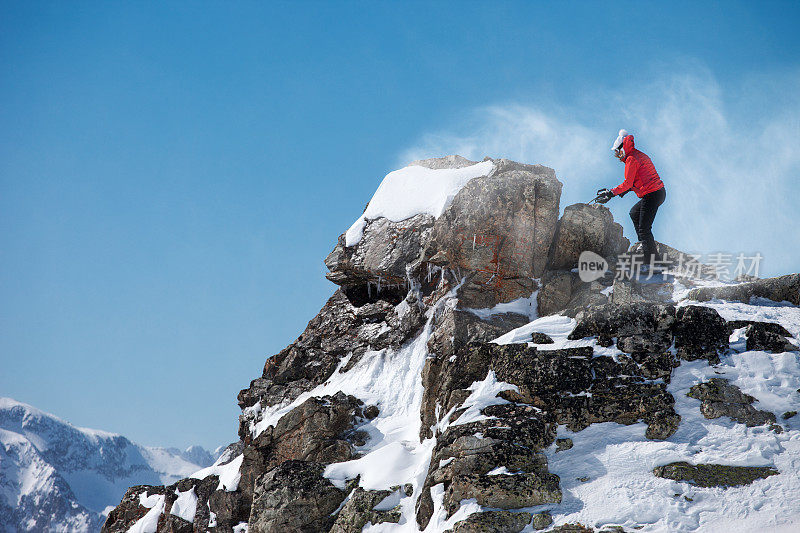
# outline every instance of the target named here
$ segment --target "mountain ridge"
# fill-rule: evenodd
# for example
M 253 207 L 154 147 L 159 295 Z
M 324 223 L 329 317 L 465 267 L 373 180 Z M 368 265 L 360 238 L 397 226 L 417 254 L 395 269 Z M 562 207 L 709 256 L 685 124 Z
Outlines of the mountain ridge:
M 189 475 L 214 461 L 212 454 L 199 447 L 191 447 L 184 451 L 166 448 L 142 446 L 122 435 L 105 431 L 75 426 L 65 420 L 25 403 L 6 397 L 0 397 L 0 453 L 2 457 L 0 475 L 0 528 L 4 531 L 98 531 L 104 520 L 108 507 L 117 501 L 131 483 L 167 483 Z

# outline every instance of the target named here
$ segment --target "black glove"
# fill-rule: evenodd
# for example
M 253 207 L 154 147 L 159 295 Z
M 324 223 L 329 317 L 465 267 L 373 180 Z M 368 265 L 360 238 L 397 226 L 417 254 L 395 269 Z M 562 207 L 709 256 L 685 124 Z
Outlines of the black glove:
M 614 195 L 610 190 L 603 188 L 605 189 L 599 189 L 597 192 L 596 202 L 602 204 L 607 203 Z

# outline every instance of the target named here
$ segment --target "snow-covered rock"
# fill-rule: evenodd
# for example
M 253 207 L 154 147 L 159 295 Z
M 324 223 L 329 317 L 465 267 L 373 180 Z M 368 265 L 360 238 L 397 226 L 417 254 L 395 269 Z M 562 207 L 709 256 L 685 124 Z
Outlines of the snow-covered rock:
M 568 210 L 556 231 L 561 184 L 551 169 L 496 159 L 477 163 L 451 156 L 420 162 L 386 177 L 367 209 L 327 258 L 328 277 L 340 286 L 296 341 L 266 362 L 262 374 L 239 394 L 241 447 L 229 448 L 214 465 L 172 485 L 131 487 L 103 527 L 108 533 L 153 528 L 157 531 L 356 532 L 531 531 L 552 526 L 558 531 L 719 531 L 790 530 L 800 523 L 800 410 L 800 308 L 793 304 L 795 279 L 728 285 L 742 303 L 719 299 L 689 300 L 691 288 L 726 285 L 689 276 L 617 282 L 607 277 L 584 284 L 573 270 L 576 254 L 586 247 L 611 263 L 626 241 L 606 209 L 579 205 Z M 780 288 L 781 301 L 764 300 L 764 287 Z M 664 245 L 661 253 L 674 260 L 685 254 Z
M 213 462 L 211 455 L 200 447 L 194 446 L 185 451 L 137 445 L 121 435 L 73 426 L 67 422 L 28 405 L 9 398 L 0 398 L 0 531 L 98 531 L 104 521 L 107 509 L 117 503 L 131 484 L 158 484 L 176 481 Z

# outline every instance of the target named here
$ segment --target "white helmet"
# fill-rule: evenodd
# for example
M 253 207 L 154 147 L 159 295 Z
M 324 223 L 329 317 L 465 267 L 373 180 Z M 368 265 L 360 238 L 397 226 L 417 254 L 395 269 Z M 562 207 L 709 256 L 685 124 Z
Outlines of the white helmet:
M 611 148 L 613 152 L 614 151 L 621 150 L 624 138 L 630 134 L 624 129 L 620 129 L 618 136 L 613 143 Z

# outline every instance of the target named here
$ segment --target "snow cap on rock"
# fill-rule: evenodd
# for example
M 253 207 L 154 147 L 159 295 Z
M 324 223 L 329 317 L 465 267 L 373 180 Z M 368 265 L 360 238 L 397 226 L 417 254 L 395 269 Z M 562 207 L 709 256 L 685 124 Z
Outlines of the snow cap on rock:
M 620 129 L 618 136 L 613 143 L 611 149 L 614 151 L 619 150 L 622 146 L 624 138 L 630 134 L 624 129 Z

